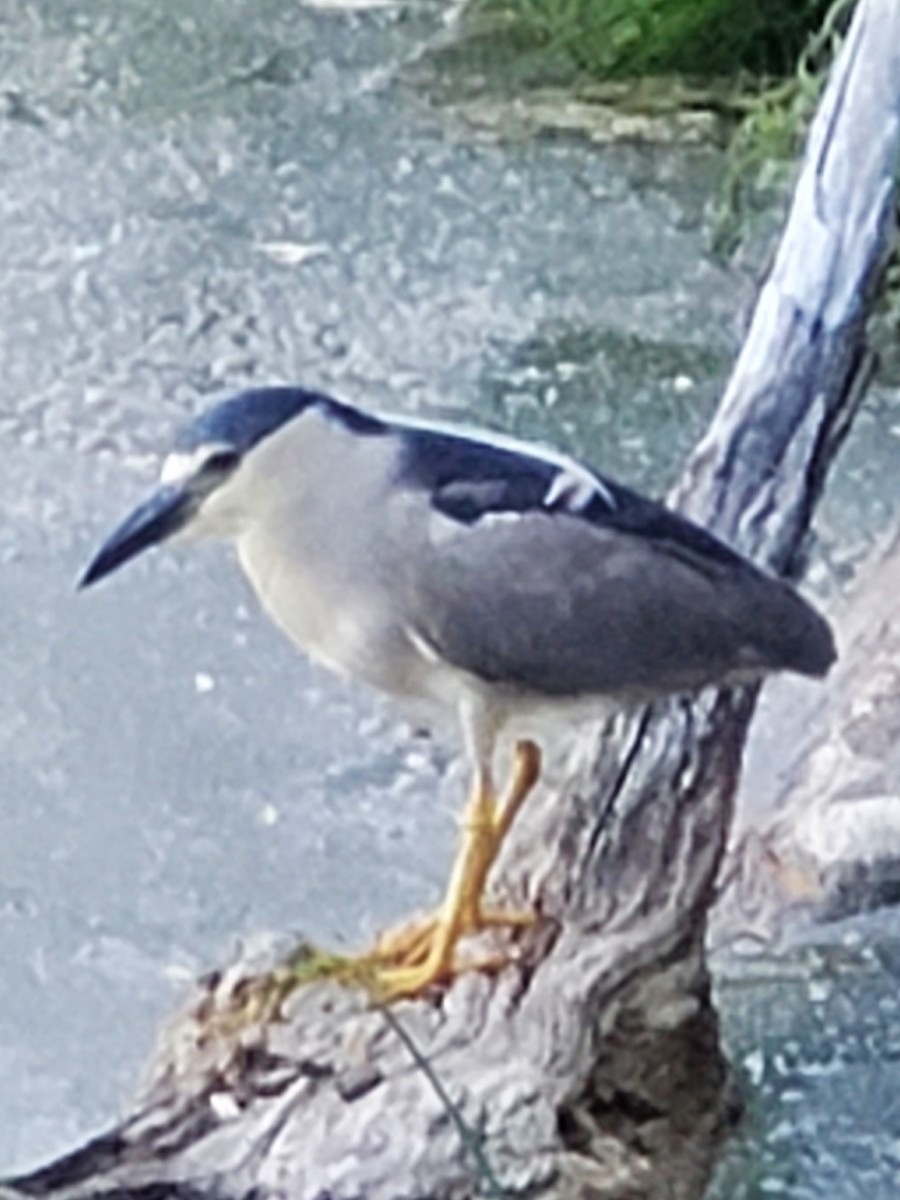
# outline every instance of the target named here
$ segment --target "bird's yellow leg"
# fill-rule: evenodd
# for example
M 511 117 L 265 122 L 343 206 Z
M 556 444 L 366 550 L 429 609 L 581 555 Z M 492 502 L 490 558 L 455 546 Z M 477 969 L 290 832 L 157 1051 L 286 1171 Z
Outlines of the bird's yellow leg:
M 462 969 L 454 961 L 455 949 L 462 935 L 496 924 L 526 925 L 533 919 L 530 914 L 482 910 L 481 902 L 489 872 L 520 807 L 536 783 L 540 769 L 540 754 L 533 742 L 519 742 L 516 748 L 514 768 L 510 784 L 500 802 L 495 801 L 487 772 L 478 772 L 473 794 L 464 816 L 462 843 L 454 865 L 444 903 L 438 915 L 419 926 L 380 940 L 372 956 L 379 991 L 384 999 L 414 994 Z
M 526 925 L 533 920 L 532 914 L 496 909 L 484 909 L 481 903 L 489 872 L 520 809 L 538 781 L 541 767 L 541 755 L 538 746 L 530 740 L 521 740 L 516 743 L 512 774 L 507 788 L 501 800 L 493 806 L 489 823 L 490 852 L 479 865 L 480 875 L 472 881 L 462 914 L 463 927 L 467 930 L 478 930 L 494 925 Z
M 496 807 L 488 773 L 478 772 L 471 798 L 461 821 L 462 839 L 451 873 L 444 901 L 436 914 L 381 936 L 374 949 L 373 958 L 384 964 L 411 965 L 444 958 L 448 948 L 451 955 L 453 947 L 464 931 L 462 917 L 464 911 L 471 911 L 473 891 L 487 871 L 492 844 Z
M 541 759 L 538 747 L 531 741 L 519 741 L 516 746 L 511 780 L 501 800 L 497 803 L 490 798 L 490 787 L 485 776 L 476 786 L 476 791 L 463 819 L 463 829 L 477 827 L 485 844 L 466 886 L 466 899 L 461 916 L 460 935 L 498 926 L 525 926 L 534 920 L 529 912 L 484 907 L 480 902 L 491 866 L 522 804 L 533 789 L 540 774 Z M 411 965 L 422 961 L 427 955 L 437 927 L 447 907 L 447 902 L 437 913 L 413 921 L 382 935 L 370 956 L 386 964 Z M 465 853 L 461 846 L 460 857 Z

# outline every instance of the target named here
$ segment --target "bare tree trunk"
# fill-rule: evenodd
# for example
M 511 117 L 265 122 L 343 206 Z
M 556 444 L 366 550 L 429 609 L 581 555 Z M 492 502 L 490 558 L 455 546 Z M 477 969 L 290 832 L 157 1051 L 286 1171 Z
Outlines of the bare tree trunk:
M 536 902 L 547 919 L 522 948 L 522 964 L 493 978 L 474 973 L 458 979 L 439 1004 L 407 1001 L 393 1010 L 432 1065 L 504 1190 L 496 1191 L 442 1100 L 383 1014 L 360 994 L 328 983 L 303 987 L 286 998 L 277 1019 L 252 1020 L 253 973 L 272 962 L 245 962 L 205 984 L 162 1041 L 134 1116 L 75 1154 L 0 1190 L 0 1196 L 284 1196 L 294 1200 L 456 1200 L 481 1194 L 553 1198 L 698 1196 L 707 1177 L 717 1137 L 731 1113 L 703 955 L 705 923 L 728 834 L 744 736 L 756 701 L 754 690 L 732 690 L 617 718 L 579 743 L 578 760 L 560 789 L 545 789 L 528 807 L 504 862 L 500 893 Z M 814 123 L 787 227 L 719 413 L 689 463 L 674 501 L 760 562 L 793 573 L 824 478 L 861 398 L 870 370 L 863 325 L 893 229 L 894 179 L 900 141 L 900 2 L 861 0 Z

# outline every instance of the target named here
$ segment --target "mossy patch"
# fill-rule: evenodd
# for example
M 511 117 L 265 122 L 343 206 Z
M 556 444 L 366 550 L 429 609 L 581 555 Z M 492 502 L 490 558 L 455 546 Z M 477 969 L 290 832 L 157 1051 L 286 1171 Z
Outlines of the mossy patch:
M 645 0 L 471 0 L 466 15 L 467 28 L 500 54 L 544 54 L 558 65 L 567 60 L 573 72 L 597 79 L 631 78 L 646 75 L 679 73 L 706 79 L 748 72 L 757 76 L 782 76 L 790 74 L 811 33 L 820 27 L 830 0 Z

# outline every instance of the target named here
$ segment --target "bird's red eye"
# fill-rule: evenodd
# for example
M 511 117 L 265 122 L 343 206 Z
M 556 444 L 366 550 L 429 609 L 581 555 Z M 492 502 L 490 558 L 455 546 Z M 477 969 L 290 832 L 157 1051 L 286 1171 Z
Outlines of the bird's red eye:
M 239 454 L 234 450 L 224 448 L 213 453 L 204 461 L 203 468 L 204 473 L 219 475 L 228 473 L 236 468 L 240 460 Z

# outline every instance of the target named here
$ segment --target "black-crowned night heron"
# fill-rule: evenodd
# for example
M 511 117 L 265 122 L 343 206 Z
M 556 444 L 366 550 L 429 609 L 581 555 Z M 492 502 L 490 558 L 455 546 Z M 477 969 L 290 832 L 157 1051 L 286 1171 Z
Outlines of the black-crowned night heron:
M 169 538 L 209 537 L 230 540 L 267 613 L 310 658 L 390 693 L 436 701 L 459 713 L 474 784 L 443 908 L 414 932 L 381 939 L 374 952 L 380 982 L 387 995 L 412 994 L 461 968 L 455 956 L 458 939 L 504 917 L 481 907 L 486 878 L 517 812 L 538 778 L 541 761 L 536 743 L 521 736 L 515 743 L 510 779 L 500 792 L 493 782 L 498 734 L 545 710 L 572 711 L 607 701 L 634 703 L 786 670 L 821 677 L 836 657 L 828 624 L 786 583 L 766 575 L 699 526 L 567 458 L 499 437 L 371 414 L 310 391 L 283 386 L 249 391 L 219 404 L 187 427 L 162 465 L 160 488 L 113 533 L 89 566 L 80 584 L 92 584 L 147 548 Z

